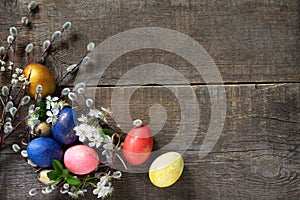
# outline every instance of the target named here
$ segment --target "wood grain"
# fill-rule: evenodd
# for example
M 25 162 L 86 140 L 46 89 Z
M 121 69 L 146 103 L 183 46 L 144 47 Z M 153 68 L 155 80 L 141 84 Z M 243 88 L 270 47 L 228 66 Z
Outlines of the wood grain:
M 110 199 L 290 199 L 299 199 L 300 195 L 300 88 L 299 1 L 235 0 L 212 1 L 208 0 L 156 0 L 142 1 L 136 0 L 128 1 L 112 0 L 86 1 L 72 0 L 61 1 L 53 0 L 38 0 L 38 9 L 31 17 L 31 27 L 23 29 L 18 37 L 17 44 L 18 57 L 22 57 L 25 46 L 31 42 L 36 46 L 29 62 L 37 60 L 40 54 L 43 41 L 50 38 L 53 32 L 61 27 L 64 22 L 72 21 L 73 26 L 53 47 L 53 51 L 46 59 L 46 64 L 58 79 L 68 65 L 78 62 L 85 50 L 87 44 L 92 41 L 97 44 L 114 35 L 127 30 L 144 27 L 162 27 L 178 31 L 189 36 L 201 44 L 207 51 L 217 65 L 225 84 L 226 98 L 226 118 L 222 133 L 212 151 L 204 158 L 199 158 L 199 152 L 207 132 L 211 114 L 211 101 L 208 87 L 213 87 L 218 95 L 219 84 L 207 86 L 192 65 L 178 55 L 158 49 L 142 49 L 124 54 L 111 64 L 99 81 L 99 88 L 89 88 L 96 91 L 97 106 L 111 106 L 111 95 L 114 90 L 126 91 L 129 87 L 136 89 L 130 99 L 129 110 L 132 118 L 141 118 L 146 123 L 150 123 L 149 111 L 158 119 L 166 117 L 166 121 L 161 131 L 159 126 L 153 128 L 160 130 L 155 136 L 155 150 L 163 148 L 174 139 L 181 124 L 181 110 L 179 102 L 170 87 L 178 91 L 183 91 L 191 88 L 196 95 L 199 104 L 200 120 L 196 121 L 191 118 L 191 123 L 199 123 L 195 137 L 188 131 L 182 139 L 182 143 L 192 143 L 185 151 L 181 151 L 185 160 L 185 168 L 181 178 L 171 187 L 163 189 L 154 187 L 150 182 L 146 173 L 124 173 L 123 179 L 114 183 L 115 191 Z M 0 199 L 67 199 L 58 192 L 47 195 L 40 194 L 33 198 L 28 195 L 29 188 L 42 186 L 36 179 L 36 174 L 20 155 L 13 153 L 10 146 L 19 139 L 16 135 L 8 140 L 4 150 L 0 152 Z M 192 86 L 180 85 L 157 86 L 153 85 L 139 87 L 126 85 L 118 87 L 113 87 L 123 75 L 135 66 L 154 62 L 169 66 L 184 76 Z M 27 1 L 3 0 L 0 4 L 0 46 L 6 46 L 6 39 L 10 25 L 20 27 L 20 19 L 27 11 Z M 125 130 L 130 127 L 128 119 L 120 123 Z M 6 74 L 1 74 L 0 85 L 7 83 Z M 82 199 L 97 199 L 92 194 L 88 194 Z M 73 77 L 63 83 L 72 86 Z M 121 108 L 118 114 L 125 115 L 125 111 Z M 16 66 L 21 62 L 20 58 L 15 60 Z
M 91 0 L 81 1 L 77 0 L 59 1 L 39 1 L 39 11 L 34 13 L 31 18 L 32 22 L 31 28 L 25 28 L 21 34 L 23 39 L 17 43 L 21 51 L 27 43 L 32 42 L 36 47 L 34 54 L 36 58 L 40 54 L 43 41 L 50 38 L 53 32 L 61 27 L 64 22 L 73 21 L 73 27 L 54 47 L 53 52 L 47 60 L 47 65 L 54 71 L 60 72 L 69 65 L 77 62 L 83 53 L 87 44 L 92 41 L 98 44 L 113 35 L 131 29 L 145 27 L 162 27 L 178 31 L 188 35 L 198 42 L 205 48 L 217 65 L 225 83 L 246 83 L 299 82 L 300 78 L 299 57 L 299 1 L 255 1 L 251 2 L 243 0 L 235 1 L 230 0 L 218 2 L 207 0 L 199 2 L 195 0 L 185 1 L 159 1 L 155 0 L 145 1 L 95 1 Z M 204 83 L 189 63 L 177 55 L 157 49 L 141 49 L 124 55 L 115 61 L 105 73 L 100 85 L 113 85 L 126 72 L 134 66 L 147 63 L 150 61 L 164 64 L 172 67 L 177 70 L 188 79 L 191 84 Z M 0 34 L 2 43 L 6 43 L 6 37 L 10 26 L 20 24 L 19 20 L 27 8 L 24 4 L 14 0 L 4 0 L 0 18 L 1 27 Z
M 151 185 L 146 173 L 137 174 L 133 173 L 124 173 L 124 179 L 115 183 L 116 190 L 111 199 L 153 199 L 253 199 L 297 199 L 299 195 L 299 145 L 300 141 L 299 128 L 300 121 L 299 114 L 300 108 L 299 104 L 300 84 L 262 85 L 258 86 L 254 85 L 226 86 L 227 96 L 227 106 L 226 121 L 221 135 L 212 152 L 203 158 L 199 159 L 199 151 L 206 133 L 210 120 L 210 99 L 207 86 L 193 86 L 200 106 L 201 117 L 197 134 L 186 151 L 181 151 L 185 160 L 185 167 L 183 175 L 175 185 L 166 189 L 160 189 Z M 135 117 L 144 119 L 145 123 L 149 123 L 150 119 L 147 112 L 153 104 L 161 104 L 167 112 L 167 119 L 164 127 L 154 136 L 155 150 L 161 149 L 173 140 L 180 124 L 180 107 L 172 91 L 164 87 L 146 87 L 137 88 L 131 99 L 130 106 L 130 114 Z M 8 199 L 16 199 L 26 196 L 26 192 L 32 187 L 39 186 L 31 167 L 26 164 L 20 155 L 13 154 L 8 145 L 6 150 L 1 153 L 1 189 L 1 197 Z M 97 106 L 110 106 L 112 92 L 117 89 L 126 91 L 126 87 L 116 88 L 105 87 L 96 89 Z M 54 195 L 44 196 L 38 195 L 35 199 L 53 199 Z M 185 137 L 181 137 L 183 143 L 187 140 L 191 140 L 191 135 L 185 132 Z M 18 193 L 13 193 L 14 185 L 18 185 Z M 179 90 L 185 90 L 190 88 L 174 86 Z M 160 117 L 152 113 L 152 117 Z M 211 86 L 218 90 L 218 86 Z M 56 198 L 62 198 L 57 194 Z

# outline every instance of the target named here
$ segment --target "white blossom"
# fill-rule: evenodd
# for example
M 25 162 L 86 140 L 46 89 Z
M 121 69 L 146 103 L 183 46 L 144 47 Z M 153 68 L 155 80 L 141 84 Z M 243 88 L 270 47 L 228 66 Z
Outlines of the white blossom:
M 109 182 L 107 186 L 106 185 L 106 181 L 104 182 L 105 181 L 101 181 L 97 183 L 97 188 L 93 190 L 93 194 L 98 196 L 96 197 L 99 198 L 104 198 L 108 196 L 108 195 L 112 193 L 113 189 L 113 188 L 110 182 Z
M 46 97 L 46 109 L 49 110 L 54 107 L 54 102 L 58 101 L 60 99 L 57 97 L 53 97 L 52 99 L 50 95 Z
M 107 135 L 106 136 L 106 137 L 104 141 L 106 143 L 103 145 L 104 151 L 103 149 L 102 155 L 105 155 L 108 162 L 112 162 L 113 152 L 115 148 L 115 144 L 114 146 L 113 141 L 111 137 Z
M 76 130 L 76 135 L 79 136 L 79 141 L 84 142 L 86 138 L 91 138 L 96 132 L 97 134 L 97 129 L 94 127 L 87 124 L 81 124 L 78 126 L 74 127 L 75 132 Z
M 96 146 L 96 148 L 99 148 L 104 139 L 103 138 L 100 134 L 96 134 L 98 135 L 94 135 L 93 137 L 89 138 L 90 143 L 89 144 L 90 147 L 92 147 Z
M 50 112 L 49 109 L 46 113 L 46 114 L 48 117 L 46 120 L 47 123 L 50 123 L 55 124 L 58 118 L 57 119 L 58 112 L 59 114 L 59 109 L 52 109 Z
M 97 118 L 102 118 L 104 116 L 102 112 L 100 110 L 96 109 L 90 109 L 89 113 L 88 114 L 89 116 Z
M 82 114 L 81 117 L 78 118 L 78 121 L 84 123 L 88 123 L 88 119 L 87 116 L 86 116 Z

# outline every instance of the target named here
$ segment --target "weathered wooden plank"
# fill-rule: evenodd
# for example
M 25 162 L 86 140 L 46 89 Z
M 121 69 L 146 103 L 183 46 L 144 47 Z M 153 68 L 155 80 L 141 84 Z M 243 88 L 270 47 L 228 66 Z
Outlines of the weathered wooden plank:
M 186 133 L 182 138 L 182 143 L 192 142 L 186 151 L 180 151 L 183 155 L 186 163 L 184 173 L 178 182 L 170 188 L 160 189 L 151 185 L 146 174 L 124 173 L 124 179 L 115 183 L 116 191 L 111 198 L 116 199 L 243 199 L 297 199 L 300 195 L 299 191 L 300 155 L 299 151 L 300 137 L 300 119 L 299 115 L 300 107 L 300 84 L 270 84 L 262 85 L 249 84 L 240 86 L 232 85 L 225 87 L 227 97 L 226 108 L 226 119 L 222 133 L 212 151 L 204 158 L 199 157 L 199 152 L 209 125 L 211 112 L 211 102 L 207 86 L 194 86 L 192 88 L 196 95 L 199 103 L 199 109 L 201 114 L 197 133 L 194 139 L 190 133 Z M 173 142 L 181 122 L 179 101 L 175 97 L 173 91 L 165 87 L 153 86 L 143 86 L 136 89 L 130 99 L 129 109 L 132 117 L 144 119 L 145 123 L 151 122 L 148 114 L 149 108 L 154 104 L 161 104 L 166 111 L 167 117 L 163 129 L 154 136 L 156 150 L 160 149 Z M 40 184 L 35 180 L 35 175 L 31 168 L 24 162 L 20 155 L 15 155 L 9 148 L 1 153 L 1 168 L 0 197 L 4 199 L 18 199 L 28 197 L 27 192 L 32 187 L 36 187 Z M 111 96 L 114 90 L 127 91 L 128 87 L 113 88 L 109 87 L 96 88 L 96 106 L 111 106 Z M 45 196 L 40 195 L 32 199 L 63 199 L 58 194 Z M 161 118 L 162 113 L 157 110 L 152 110 L 151 116 L 155 118 Z M 178 92 L 190 89 L 188 86 L 169 86 L 175 88 Z M 208 86 L 213 88 L 218 92 L 221 86 Z M 123 108 L 117 114 L 126 115 Z M 126 129 L 128 121 L 124 121 L 122 125 Z M 92 196 L 87 195 L 84 199 L 88 199 Z M 186 96 L 187 100 L 192 97 Z
M 271 82 L 299 82 L 300 78 L 299 57 L 299 1 L 271 1 L 265 0 L 252 2 L 241 0 L 237 1 L 229 0 L 217 2 L 208 0 L 202 1 L 193 0 L 187 1 L 182 0 L 178 1 L 172 0 L 159 1 L 155 0 L 145 1 L 121 1 L 117 0 L 107 1 L 80 0 L 58 1 L 52 0 L 48 1 L 40 0 L 39 5 L 39 11 L 32 16 L 32 30 L 25 28 L 21 34 L 24 38 L 18 42 L 19 49 L 23 49 L 27 43 L 32 42 L 39 48 L 45 39 L 49 39 L 54 31 L 59 29 L 65 21 L 73 21 L 73 28 L 69 33 L 62 37 L 61 41 L 54 45 L 54 51 L 48 58 L 47 65 L 54 71 L 61 72 L 63 68 L 78 61 L 88 43 L 92 41 L 99 44 L 111 36 L 130 29 L 145 27 L 163 27 L 181 32 L 189 36 L 201 44 L 208 52 L 220 70 L 223 80 L 228 83 Z M 127 71 L 135 66 L 151 62 L 161 63 L 172 67 L 184 76 L 191 83 L 200 83 L 204 82 L 197 72 L 188 61 L 177 55 L 158 49 L 140 49 L 123 55 L 112 63 L 105 73 L 99 84 L 106 85 L 114 85 Z M 19 23 L 19 19 L 26 10 L 22 2 L 7 0 L 2 3 L 0 10 L 1 36 L 1 43 L 6 43 L 6 37 L 10 26 Z M 37 47 L 34 52 L 36 58 L 41 51 Z M 174 41 L 178 45 L 181 41 Z

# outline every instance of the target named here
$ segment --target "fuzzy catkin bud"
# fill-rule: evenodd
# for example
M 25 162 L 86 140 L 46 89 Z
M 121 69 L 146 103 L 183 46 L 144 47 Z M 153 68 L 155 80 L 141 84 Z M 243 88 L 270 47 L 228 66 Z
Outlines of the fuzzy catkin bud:
M 30 97 L 27 95 L 23 97 L 21 101 L 21 104 L 22 106 L 28 104 L 30 100 Z
M 71 27 L 71 22 L 67 22 L 62 26 L 64 27 L 62 27 L 64 31 L 66 31 L 70 29 Z
M 22 17 L 21 19 L 21 23 L 26 26 L 27 24 L 28 26 L 29 21 L 27 17 Z
M 68 88 L 64 88 L 61 93 L 63 96 L 68 95 L 68 94 L 70 91 L 70 89 Z
M 17 108 L 15 107 L 13 107 L 9 109 L 9 113 L 10 111 L 11 116 L 15 116 L 16 112 L 17 112 Z
M 37 5 L 35 1 L 31 1 L 28 5 L 28 10 L 31 11 L 35 9 Z
M 12 44 L 14 39 L 15 38 L 11 35 L 10 34 L 7 38 L 7 40 L 8 44 Z
M 84 88 L 78 88 L 78 91 L 77 89 L 78 94 L 82 94 L 86 91 L 85 90 Z
M 12 36 L 16 36 L 18 33 L 17 29 L 14 27 L 10 27 L 9 31 Z
M 22 150 L 21 153 L 22 156 L 26 158 L 28 157 L 28 155 L 27 150 Z
M 90 108 L 90 106 L 91 108 L 93 104 L 93 100 L 89 98 L 90 99 L 86 99 L 86 106 Z
M 81 83 L 76 84 L 74 90 L 78 92 L 78 89 L 83 88 L 87 87 L 86 86 L 84 82 L 79 82 Z
M 34 167 L 36 167 L 38 166 L 29 159 L 27 161 L 28 164 Z
M 72 101 L 76 101 L 77 97 L 77 95 L 75 93 L 71 92 L 68 94 L 68 98 Z
M 36 99 L 38 103 L 41 99 L 42 101 L 42 96 L 39 92 L 37 95 L 36 93 Z
M 141 127 L 142 125 L 142 120 L 138 119 L 137 119 L 133 121 L 133 125 L 137 127 Z
M 87 51 L 93 51 L 94 47 L 95 49 L 95 44 L 92 42 L 88 44 L 87 47 Z
M 116 179 L 120 179 L 122 175 L 121 171 L 116 171 L 115 173 L 114 171 L 112 177 Z
M 54 40 L 60 37 L 61 36 L 61 32 L 59 31 L 55 31 L 52 36 L 51 39 Z
M 42 89 L 43 89 L 42 85 L 37 85 L 36 90 L 37 93 L 41 93 Z
M 32 188 L 29 192 L 30 197 L 31 196 L 35 196 L 38 192 L 39 191 L 35 188 Z
M 33 48 L 33 44 L 31 43 L 27 45 L 25 49 L 26 53 L 28 53 L 32 52 Z
M 8 96 L 9 92 L 9 88 L 7 86 L 3 86 L 2 89 L 2 95 L 4 96 Z
M 11 101 L 7 102 L 5 109 L 7 113 L 10 109 L 11 108 L 13 107 L 13 103 L 14 102 Z
M 18 152 L 21 150 L 20 146 L 17 144 L 13 144 L 12 147 L 13 151 L 17 153 Z
M 4 133 L 10 133 L 13 129 L 14 128 L 10 125 L 5 125 L 4 128 Z
M 72 64 L 74 65 L 70 65 L 66 70 L 68 72 L 72 72 L 75 68 L 76 66 L 77 68 L 77 64 Z
M 90 58 L 89 57 L 85 57 L 82 62 L 83 66 L 84 65 L 88 63 Z
M 51 41 L 48 40 L 44 41 L 43 46 L 44 49 L 48 48 L 50 44 L 50 42 Z
M 0 55 L 3 55 L 5 50 L 5 47 L 1 46 L 0 49 Z

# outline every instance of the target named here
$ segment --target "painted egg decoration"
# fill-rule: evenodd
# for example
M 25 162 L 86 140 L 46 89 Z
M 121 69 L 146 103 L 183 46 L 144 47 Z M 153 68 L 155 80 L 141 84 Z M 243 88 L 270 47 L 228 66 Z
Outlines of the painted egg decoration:
M 161 155 L 154 160 L 151 165 L 149 169 L 149 176 L 150 180 L 155 186 L 163 188 L 168 187 L 174 184 L 180 177 L 183 171 L 184 165 L 184 161 L 182 157 L 179 153 L 175 152 L 169 152 Z
M 33 98 L 35 98 L 36 94 L 36 87 L 40 84 L 43 88 L 41 92 L 41 94 L 43 98 L 54 93 L 56 85 L 55 79 L 50 71 L 46 66 L 37 63 L 33 63 L 26 66 L 23 71 L 25 78 L 29 79 L 30 84 L 27 86 L 26 90 L 27 94 Z
M 144 163 L 149 157 L 151 153 L 153 146 L 153 140 L 152 135 L 150 130 L 147 126 L 143 125 L 141 120 L 138 119 L 133 122 L 135 127 L 131 129 L 129 133 L 127 135 L 124 141 L 123 152 L 126 161 L 132 165 L 140 165 Z
M 52 182 L 53 184 L 53 180 L 49 179 L 47 173 L 52 171 L 54 170 L 44 170 L 40 171 L 40 172 L 38 176 L 38 180 L 44 184 L 47 185 L 51 185 Z
M 38 124 L 34 127 L 34 130 L 35 134 L 36 134 L 41 137 L 47 137 L 51 135 L 51 125 L 45 122 L 42 122 Z
M 73 143 L 78 140 L 77 139 L 76 133 L 73 129 L 77 121 L 77 117 L 76 114 L 72 108 L 70 108 L 66 107 L 59 112 L 57 122 L 53 125 L 52 126 L 52 135 L 55 140 L 61 144 L 66 145 L 68 145 Z
M 48 167 L 52 167 L 52 160 L 55 159 L 61 161 L 63 156 L 63 151 L 59 144 L 54 140 L 51 138 L 44 137 L 40 137 L 35 139 L 34 139 L 30 142 L 29 143 L 27 147 L 27 152 L 28 156 L 32 162 L 41 167 L 48 168 Z
M 67 149 L 64 155 L 64 163 L 67 169 L 71 172 L 78 175 L 82 175 L 87 174 L 93 171 L 98 167 L 99 163 L 99 157 L 95 150 L 90 147 L 86 145 L 76 145 Z

